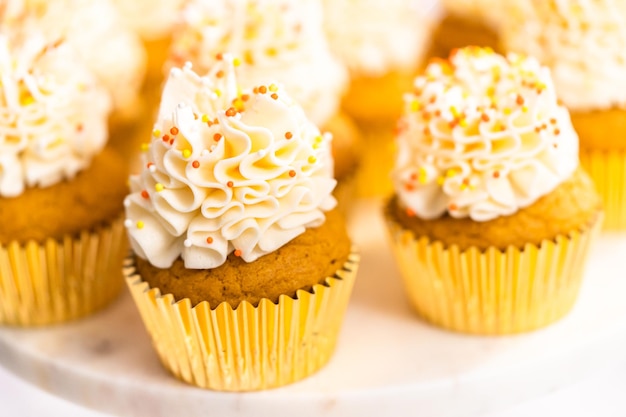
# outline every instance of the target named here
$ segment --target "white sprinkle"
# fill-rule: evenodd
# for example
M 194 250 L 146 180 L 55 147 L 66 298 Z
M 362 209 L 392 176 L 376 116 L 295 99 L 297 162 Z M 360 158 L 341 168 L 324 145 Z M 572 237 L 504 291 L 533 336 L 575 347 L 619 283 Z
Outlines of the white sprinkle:
M 185 247 L 189 248 L 190 246 L 191 248 L 192 244 L 191 240 L 187 239 L 185 239 L 183 243 Z
M 131 228 L 133 225 L 134 224 L 132 220 L 128 219 L 127 218 L 124 222 L 124 226 L 127 228 Z
M 152 173 L 156 172 L 156 166 L 154 165 L 150 165 L 149 170 Z
M 128 208 L 129 206 L 130 208 L 131 203 L 129 198 L 125 198 L 123 203 L 124 207 Z

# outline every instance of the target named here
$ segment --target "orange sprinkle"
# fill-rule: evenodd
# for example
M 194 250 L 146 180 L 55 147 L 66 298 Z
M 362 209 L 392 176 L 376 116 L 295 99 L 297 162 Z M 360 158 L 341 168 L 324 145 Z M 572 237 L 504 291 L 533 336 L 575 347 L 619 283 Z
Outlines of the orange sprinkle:
M 241 97 L 242 100 L 244 101 L 248 101 L 250 97 L 248 94 L 243 94 Z
M 177 135 L 179 133 L 179 129 L 177 127 L 173 127 L 170 129 L 170 133 L 173 135 Z
M 520 106 L 522 106 L 524 103 L 524 98 L 520 95 L 518 95 L 516 99 L 516 103 Z
M 240 257 L 242 255 L 242 251 L 240 249 L 236 249 L 234 252 L 234 255 L 238 257 Z
M 233 109 L 232 107 L 228 109 L 225 114 L 227 115 L 225 116 L 231 117 L 235 116 L 237 112 L 234 108 Z
M 541 127 L 537 126 L 536 128 L 535 126 L 535 131 L 536 133 L 540 133 L 541 131 Z
M 416 174 L 415 172 L 411 174 L 410 177 L 411 180 L 416 180 L 418 176 L 417 173 Z
M 220 70 L 216 73 L 216 77 L 218 78 L 222 78 L 224 75 L 224 71 Z
M 453 203 L 451 203 L 448 207 L 450 211 L 454 211 L 458 209 L 457 205 Z
M 436 117 L 440 117 L 441 116 L 441 112 L 438 108 L 434 113 L 434 114 Z
M 152 162 L 148 162 L 146 165 L 147 168 L 150 169 L 150 167 L 154 165 L 154 163 Z
M 258 87 L 254 87 L 253 89 L 253 93 L 256 94 L 260 93 L 259 92 L 259 91 Z
M 557 122 L 558 121 L 554 118 L 551 118 L 550 121 L 551 124 L 556 124 Z
M 260 86 L 258 89 L 259 93 L 264 94 L 267 92 L 267 87 L 265 86 Z
M 489 122 L 490 120 L 489 116 L 485 113 L 484 112 L 481 116 L 481 120 L 484 122 Z
M 291 132 L 286 132 L 285 134 L 285 138 L 289 140 L 290 139 L 292 139 L 293 135 Z
M 228 181 L 227 184 L 228 187 L 231 188 L 235 185 L 234 184 L 232 181 Z
M 162 137 L 162 138 L 164 142 L 169 142 L 170 138 L 170 136 L 166 134 Z
M 498 171 L 494 171 L 493 173 L 493 177 L 495 178 L 499 178 L 500 176 L 500 172 Z
M 206 241 L 208 244 L 212 244 L 213 242 L 213 238 L 211 237 L 207 237 Z
M 558 128 L 554 130 L 554 134 L 558 136 L 560 134 L 560 130 Z
M 554 148 L 558 148 L 558 144 L 556 143 L 554 143 L 553 146 Z
M 278 98 L 278 95 L 276 93 L 272 93 L 274 94 L 271 94 L 271 98 L 275 100 L 279 99 Z
M 423 130 L 423 134 L 429 136 L 427 135 L 431 135 L 431 132 L 429 127 L 427 125 Z
M 197 169 L 197 167 L 198 169 L 200 165 L 199 161 L 195 160 L 197 161 L 193 161 L 192 163 L 192 167 Z
M 148 199 L 149 197 L 149 193 L 145 189 L 141 191 L 141 195 L 144 199 Z
M 404 185 L 406 186 L 405 187 L 406 191 L 412 191 L 414 190 L 414 186 L 412 184 L 408 183 Z
M 436 96 L 432 96 L 429 100 L 429 103 L 433 104 L 433 102 L 434 104 L 436 100 Z
M 413 217 L 415 216 L 415 212 L 412 209 L 408 208 L 406 210 L 406 215 L 409 217 Z
M 174 139 L 171 139 L 169 143 L 171 145 L 175 144 L 174 143 Z
M 293 178 L 294 177 L 296 176 L 296 172 L 294 170 L 290 170 L 289 172 L 289 176 Z
M 217 60 L 221 60 L 223 59 L 223 55 L 222 53 L 218 53 L 217 55 L 216 53 L 216 58 Z

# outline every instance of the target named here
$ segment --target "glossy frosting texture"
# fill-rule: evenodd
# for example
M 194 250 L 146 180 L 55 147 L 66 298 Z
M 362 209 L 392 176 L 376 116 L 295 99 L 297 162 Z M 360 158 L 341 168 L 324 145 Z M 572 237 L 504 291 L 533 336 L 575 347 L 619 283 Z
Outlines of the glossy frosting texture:
M 578 164 L 578 138 L 572 126 L 568 111 L 558 103 L 548 69 L 540 65 L 535 59 L 513 54 L 505 58 L 487 49 L 465 48 L 454 53 L 449 61 L 437 60 L 429 65 L 424 76 L 416 78 L 414 91 L 406 95 L 406 113 L 400 123 L 397 138 L 399 149 L 393 177 L 400 202 L 411 213 L 425 219 L 434 219 L 446 213 L 456 218 L 469 217 L 476 221 L 485 221 L 501 216 L 510 215 L 534 202 L 571 176 Z
M 187 61 L 192 62 L 196 70 L 201 74 L 211 68 L 219 54 L 229 52 L 246 65 L 238 68 L 238 79 L 243 88 L 270 81 L 280 82 L 291 96 L 304 108 L 306 114 L 315 124 L 323 124 L 336 112 L 347 81 L 347 71 L 332 57 L 323 33 L 321 3 L 317 0 L 234 0 L 230 1 L 210 0 L 192 0 L 185 10 L 183 23 L 175 35 L 172 51 L 172 64 L 181 66 Z
M 126 200 L 127 225 L 132 246 L 137 254 L 159 268 L 167 268 L 180 256 L 184 259 L 185 267 L 190 269 L 213 268 L 223 264 L 231 252 L 249 263 L 277 249 L 306 230 L 324 223 L 325 213 L 337 204 L 331 194 L 336 182 L 332 177 L 333 171 L 329 137 L 321 135 L 319 131 L 305 116 L 301 108 L 278 86 L 270 83 L 258 86 L 251 91 L 241 90 L 237 84 L 231 57 L 226 55 L 205 77 L 198 76 L 188 67 L 172 70 L 164 90 L 159 116 L 152 139 L 143 156 L 143 171 L 131 179 L 132 194 Z
M 26 187 L 45 187 L 73 176 L 88 165 L 92 157 L 105 145 L 107 137 L 107 120 L 110 108 L 109 95 L 99 85 L 92 74 L 82 66 L 82 62 L 65 43 L 49 44 L 42 35 L 31 32 L 27 34 L 13 33 L 11 38 L 0 32 L 0 197 L 13 197 L 21 194 Z
M 615 107 L 625 107 L 626 101 L 626 4 L 623 0 L 529 0 L 525 2 L 512 2 L 503 16 L 507 16 L 507 23 L 503 27 L 503 39 L 506 47 L 510 50 L 522 52 L 534 56 L 551 68 L 558 95 L 570 109 L 582 111 Z

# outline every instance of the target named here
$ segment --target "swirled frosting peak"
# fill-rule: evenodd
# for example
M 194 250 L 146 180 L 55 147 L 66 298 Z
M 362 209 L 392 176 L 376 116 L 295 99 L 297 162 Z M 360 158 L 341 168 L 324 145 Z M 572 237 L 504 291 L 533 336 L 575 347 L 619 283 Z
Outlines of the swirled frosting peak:
M 159 268 L 168 268 L 180 255 L 189 269 L 209 269 L 223 264 L 230 252 L 249 263 L 277 249 L 304 232 L 306 228 L 320 226 L 325 220 L 324 211 L 332 209 L 336 203 L 331 193 L 335 185 L 330 147 L 330 137 L 322 134 L 306 117 L 303 111 L 285 92 L 281 86 L 272 83 L 257 85 L 251 90 L 239 90 L 235 76 L 232 56 L 224 55 L 205 77 L 200 77 L 187 64 L 183 69 L 173 68 L 164 89 L 160 110 L 151 141 L 145 148 L 142 173 L 131 178 L 131 194 L 126 200 L 127 225 L 132 246 L 137 254 Z
M 416 79 L 413 91 L 405 96 L 405 114 L 398 127 L 397 140 L 399 148 L 394 175 L 395 188 L 402 204 L 409 214 L 426 219 L 437 218 L 447 213 L 455 218 L 468 217 L 478 222 L 512 214 L 550 192 L 570 176 L 578 165 L 578 138 L 572 126 L 568 111 L 558 103 L 548 69 L 540 65 L 535 59 L 513 54 L 505 58 L 488 49 L 469 47 L 452 53 L 449 60 L 434 60 L 427 68 L 425 74 Z
M 509 50 L 525 53 L 534 56 L 551 69 L 558 95 L 571 110 L 582 111 L 590 111 L 615 107 L 626 107 L 626 14 L 626 0 L 520 0 L 506 3 L 507 9 L 503 16 L 505 23 L 502 27 L 502 35 L 504 46 Z
M 31 32 L 29 34 L 12 32 L 11 38 L 0 32 L 0 197 L 12 197 L 20 195 L 26 187 L 46 187 L 73 176 L 89 165 L 92 157 L 105 145 L 107 137 L 107 120 L 110 107 L 109 95 L 98 85 L 90 72 L 81 66 L 82 62 L 65 43 L 47 44 L 43 37 Z
M 323 30 L 321 3 L 317 0 L 191 0 L 183 14 L 183 25 L 175 32 L 171 54 L 172 64 L 181 66 L 186 61 L 192 62 L 197 71 L 202 74 L 214 65 L 219 54 L 228 52 L 247 65 L 237 68 L 237 74 L 240 84 L 244 87 L 250 87 L 274 79 L 280 81 L 291 95 L 304 109 L 308 117 L 316 124 L 323 124 L 335 113 L 347 82 L 347 71 L 331 55 Z

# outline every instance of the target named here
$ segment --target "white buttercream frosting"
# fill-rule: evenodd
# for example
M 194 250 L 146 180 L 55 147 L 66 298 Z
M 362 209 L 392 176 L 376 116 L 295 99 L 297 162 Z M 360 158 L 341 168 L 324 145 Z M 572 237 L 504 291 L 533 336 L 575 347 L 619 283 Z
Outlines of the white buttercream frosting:
M 506 58 L 482 48 L 465 48 L 452 55 L 449 61 L 437 60 L 428 65 L 425 75 L 416 78 L 414 91 L 406 95 L 406 112 L 399 125 L 397 140 L 399 148 L 393 178 L 400 201 L 409 212 L 425 219 L 434 219 L 446 213 L 456 218 L 469 217 L 476 221 L 485 221 L 515 213 L 553 190 L 573 173 L 578 164 L 578 138 L 572 126 L 568 111 L 558 103 L 548 69 L 532 58 L 511 54 Z
M 118 7 L 126 24 L 137 33 L 145 40 L 156 40 L 166 38 L 171 36 L 172 31 L 180 19 L 180 14 L 184 5 L 189 0 L 113 0 L 114 4 Z
M 107 137 L 107 121 L 110 104 L 109 96 L 87 69 L 82 66 L 82 62 L 66 44 L 54 45 L 46 44 L 44 37 L 33 33 L 23 36 L 13 33 L 11 38 L 0 33 L 0 197 L 13 197 L 21 194 L 26 187 L 45 187 L 71 177 L 89 165 L 91 158 L 105 145 Z
M 395 70 L 412 71 L 419 65 L 429 41 L 432 25 L 431 2 L 420 0 L 324 0 L 324 11 L 325 29 L 332 52 L 355 74 L 376 77 Z
M 3 26 L 17 27 L 23 30 L 29 26 L 42 33 L 50 40 L 62 39 L 76 49 L 92 72 L 96 75 L 107 88 L 112 96 L 116 108 L 127 108 L 134 105 L 142 83 L 146 68 L 146 55 L 140 38 L 123 24 L 120 14 L 109 0 L 5 0 L 7 9 L 0 21 Z
M 335 185 L 329 137 L 323 134 L 308 120 L 300 107 L 276 84 L 265 84 L 250 91 L 238 89 L 231 57 L 226 55 L 205 77 L 200 77 L 187 66 L 182 69 L 173 68 L 165 86 L 160 111 L 151 142 L 143 154 L 143 171 L 130 179 L 132 193 L 126 200 L 127 226 L 132 246 L 138 256 L 161 268 L 168 268 L 180 255 L 188 269 L 213 269 L 224 263 L 231 251 L 248 263 L 274 251 L 304 232 L 306 228 L 320 226 L 325 220 L 324 211 L 332 209 L 336 203 L 331 193 Z
M 338 110 L 340 98 L 347 84 L 347 72 L 331 54 L 323 32 L 321 5 L 319 0 L 192 0 L 184 12 L 184 23 L 175 34 L 172 50 L 173 65 L 180 65 L 189 60 L 200 74 L 213 66 L 219 53 L 229 52 L 246 65 L 238 69 L 238 79 L 242 86 L 252 86 L 272 79 L 282 83 L 290 94 L 304 109 L 307 115 L 314 123 L 322 125 Z
M 536 57 L 543 63 L 551 68 L 558 95 L 570 109 L 584 111 L 626 106 L 626 13 L 626 0 L 529 0 L 524 2 L 512 2 L 506 14 L 507 21 L 503 28 L 502 38 L 507 49 L 522 52 Z

